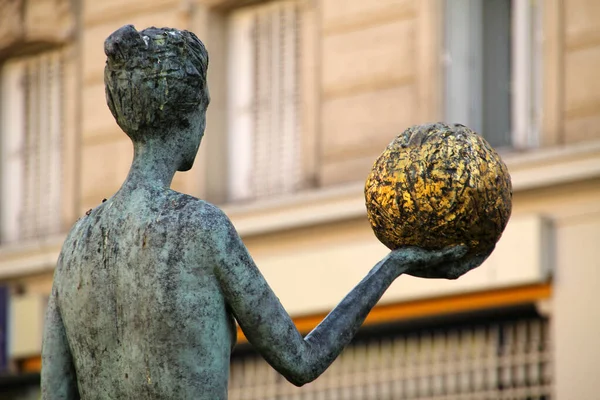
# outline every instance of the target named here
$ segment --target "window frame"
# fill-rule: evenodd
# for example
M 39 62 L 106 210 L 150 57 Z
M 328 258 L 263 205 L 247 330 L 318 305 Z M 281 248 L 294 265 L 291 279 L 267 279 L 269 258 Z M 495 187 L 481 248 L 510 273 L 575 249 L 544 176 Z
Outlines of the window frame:
M 510 0 L 511 4 L 510 37 L 510 53 L 511 53 L 509 90 L 510 108 L 510 145 L 497 148 L 502 152 L 521 151 L 539 147 L 541 140 L 542 106 L 542 74 L 543 70 L 542 37 L 543 14 L 542 2 L 535 0 Z M 451 59 L 448 49 L 442 39 L 442 105 L 449 102 L 447 89 L 446 72 Z M 448 11 L 447 6 L 450 0 L 446 0 L 442 8 L 442 24 L 446 27 Z M 476 104 L 479 108 L 476 114 L 483 115 L 483 107 L 478 99 L 467 98 L 471 105 Z M 442 115 L 447 122 L 454 122 L 448 114 L 447 108 L 442 106 Z M 478 71 L 478 75 L 482 75 L 484 71 L 482 66 Z
M 228 16 L 227 109 L 228 127 L 227 134 L 228 184 L 227 197 L 229 202 L 259 201 L 264 198 L 285 196 L 296 192 L 301 186 L 302 153 L 300 120 L 302 111 L 301 70 L 302 57 L 301 16 L 300 3 L 295 0 L 281 0 L 276 2 L 262 3 L 235 9 Z M 282 19 L 293 18 L 295 25 L 282 25 Z M 285 172 L 269 172 L 279 168 Z M 267 75 L 277 71 L 277 76 Z
M 211 55 L 211 63 L 208 81 L 211 93 L 211 104 L 207 112 L 207 130 L 203 145 L 200 149 L 198 162 L 202 167 L 202 171 L 197 173 L 198 186 L 197 195 L 217 205 L 238 207 L 250 203 L 254 205 L 269 204 L 287 199 L 301 193 L 318 189 L 319 172 L 318 159 L 319 142 L 318 133 L 321 128 L 319 121 L 320 108 L 319 43 L 319 25 L 318 2 L 314 0 L 295 0 L 301 23 L 298 31 L 301 56 L 297 64 L 297 69 L 300 73 L 299 90 L 301 97 L 301 104 L 298 117 L 301 153 L 300 168 L 300 182 L 297 191 L 287 195 L 271 196 L 240 202 L 232 201 L 228 192 L 228 179 L 230 168 L 228 156 L 230 122 L 227 111 L 230 86 L 229 65 L 229 53 L 228 18 L 232 12 L 243 6 L 259 5 L 264 2 L 252 1 L 242 5 L 221 0 L 215 0 L 210 3 L 193 9 L 192 27 L 205 41 Z
M 20 209 L 17 204 L 22 204 L 22 195 L 24 180 L 22 168 L 10 164 L 22 162 L 22 157 L 12 155 L 24 146 L 22 142 L 24 135 L 5 135 L 5 131 L 20 130 L 26 129 L 15 120 L 10 121 L 4 116 L 17 112 L 24 113 L 24 110 L 14 111 L 14 107 L 21 108 L 23 101 L 11 101 L 6 103 L 2 100 L 12 94 L 12 88 L 15 93 L 23 94 L 13 87 L 9 88 L 8 75 L 14 72 L 6 69 L 19 69 L 19 59 L 12 60 L 10 59 L 0 64 L 0 188 L 0 195 L 2 199 L 0 210 L 0 244 L 19 241 L 19 215 L 7 216 L 10 212 L 14 212 L 16 206 L 20 213 Z M 18 82 L 12 81 L 13 86 L 18 86 Z M 21 75 L 15 79 L 23 79 Z M 23 71 L 14 71 L 15 74 Z M 12 193 L 7 196 L 7 192 Z
M 533 0 L 512 0 L 513 4 L 512 33 L 512 48 L 513 52 L 512 67 L 513 72 L 512 87 L 513 98 L 512 103 L 512 132 L 513 148 L 518 150 L 536 147 L 540 145 L 541 126 L 542 84 L 542 2 Z
M 61 73 L 60 94 L 61 104 L 59 108 L 60 118 L 59 136 L 59 156 L 55 163 L 60 175 L 57 187 L 53 192 L 59 196 L 56 209 L 56 227 L 47 233 L 39 235 L 35 234 L 23 236 L 21 232 L 14 232 L 7 237 L 6 233 L 11 227 L 6 225 L 3 219 L 9 209 L 2 200 L 2 208 L 0 214 L 0 249 L 5 250 L 16 249 L 34 244 L 62 241 L 65 231 L 79 216 L 77 191 L 79 175 L 78 131 L 80 127 L 79 113 L 80 103 L 79 69 L 77 67 L 79 53 L 75 43 L 47 46 L 32 46 L 17 54 L 10 54 L 0 60 L 0 70 L 10 63 L 28 62 L 26 60 L 49 55 L 60 58 L 61 66 Z M 25 177 L 21 175 L 18 179 L 6 172 L 5 163 L 0 161 L 0 196 L 4 196 L 5 190 L 22 192 Z M 0 116 L 0 153 L 4 162 L 5 150 L 4 146 L 6 142 L 3 135 L 5 120 Z M 5 113 L 7 107 L 0 102 L 0 113 Z M 6 197 L 18 201 L 18 197 L 14 193 Z M 0 78 L 0 90 L 5 91 Z
M 6 60 L 0 70 L 3 82 L 3 87 L 0 100 L 3 110 L 2 124 L 0 132 L 3 145 L 2 192 L 9 205 L 2 207 L 2 242 L 10 243 L 39 238 L 57 234 L 62 230 L 60 214 L 61 202 L 62 160 L 65 111 L 63 95 L 64 91 L 64 52 L 59 48 Z M 26 81 L 32 83 L 27 87 L 23 86 Z M 31 109 L 26 106 L 29 101 Z M 43 171 L 50 171 L 47 175 Z

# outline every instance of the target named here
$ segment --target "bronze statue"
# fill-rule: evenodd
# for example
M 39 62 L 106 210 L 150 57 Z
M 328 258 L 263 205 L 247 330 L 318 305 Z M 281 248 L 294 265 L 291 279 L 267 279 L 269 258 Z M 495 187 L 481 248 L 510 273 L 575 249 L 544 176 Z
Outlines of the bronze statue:
M 119 125 L 134 143 L 134 158 L 129 174 L 118 192 L 77 221 L 65 242 L 58 260 L 47 314 L 42 355 L 42 399 L 227 399 L 230 354 L 236 341 L 236 320 L 252 345 L 276 370 L 298 387 L 317 378 L 331 364 L 357 332 L 364 319 L 392 282 L 402 274 L 428 270 L 427 277 L 453 278 L 481 264 L 483 259 L 461 260 L 466 250 L 462 245 L 434 252 L 412 247 L 395 250 L 375 265 L 371 271 L 309 335 L 303 338 L 258 269 L 226 214 L 212 204 L 169 189 L 175 172 L 191 169 L 203 135 L 209 96 L 206 80 L 208 55 L 203 44 L 192 32 L 151 28 L 139 32 L 129 24 L 112 33 L 105 42 L 106 62 L 105 77 L 107 103 Z

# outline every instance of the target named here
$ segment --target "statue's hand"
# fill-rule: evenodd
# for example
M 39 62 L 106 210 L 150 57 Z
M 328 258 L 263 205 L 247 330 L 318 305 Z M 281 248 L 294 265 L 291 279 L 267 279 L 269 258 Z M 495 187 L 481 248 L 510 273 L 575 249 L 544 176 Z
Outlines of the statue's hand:
M 487 259 L 494 249 L 492 248 L 486 252 L 472 256 L 464 257 L 466 252 L 466 247 L 462 246 L 457 246 L 435 252 L 424 251 L 435 255 L 433 258 L 434 262 L 413 264 L 403 273 L 417 277 L 435 279 L 456 279 L 473 269 L 478 267 Z M 451 259 L 453 253 L 455 257 Z
M 396 271 L 398 276 L 404 273 L 412 275 L 414 272 L 434 269 L 442 269 L 446 266 L 456 262 L 463 258 L 467 251 L 466 246 L 458 245 L 439 250 L 427 250 L 419 247 L 411 246 L 404 247 L 394 250 L 388 254 L 386 262 L 390 264 Z

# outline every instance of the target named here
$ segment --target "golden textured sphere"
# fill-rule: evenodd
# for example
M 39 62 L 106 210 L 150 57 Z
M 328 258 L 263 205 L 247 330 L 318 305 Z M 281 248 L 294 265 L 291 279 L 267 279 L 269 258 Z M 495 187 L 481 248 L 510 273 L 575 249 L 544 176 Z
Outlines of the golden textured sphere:
M 410 127 L 391 142 L 375 162 L 366 183 L 365 194 L 368 217 L 377 238 L 391 250 L 404 246 L 417 246 L 427 249 L 440 249 L 447 246 L 463 244 L 469 246 L 468 254 L 475 255 L 491 250 L 501 236 L 511 214 L 512 200 L 511 180 L 506 166 L 496 152 L 482 137 L 463 125 L 438 123 Z

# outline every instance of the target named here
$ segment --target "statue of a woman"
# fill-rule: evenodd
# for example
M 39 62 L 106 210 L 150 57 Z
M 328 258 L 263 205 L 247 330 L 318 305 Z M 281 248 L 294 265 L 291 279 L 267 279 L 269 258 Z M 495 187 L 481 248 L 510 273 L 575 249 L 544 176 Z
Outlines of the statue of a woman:
M 411 247 L 394 251 L 374 266 L 370 272 L 310 334 L 303 338 L 263 277 L 227 216 L 212 204 L 169 189 L 175 172 L 191 169 L 204 133 L 209 96 L 206 79 L 209 54 L 195 35 L 184 30 L 150 28 L 140 32 L 128 25 L 114 32 L 105 42 L 106 58 L 105 78 L 107 103 L 117 122 L 134 144 L 134 160 L 126 180 L 116 194 L 78 220 L 67 237 L 59 258 L 47 312 L 42 357 L 42 399 L 227 399 L 230 353 L 236 341 L 236 319 L 249 341 L 274 368 L 298 387 L 319 377 L 353 337 L 371 309 L 394 280 L 403 273 L 431 277 L 456 277 L 479 265 L 485 257 L 468 261 L 460 260 L 466 249 L 460 246 L 434 252 Z

